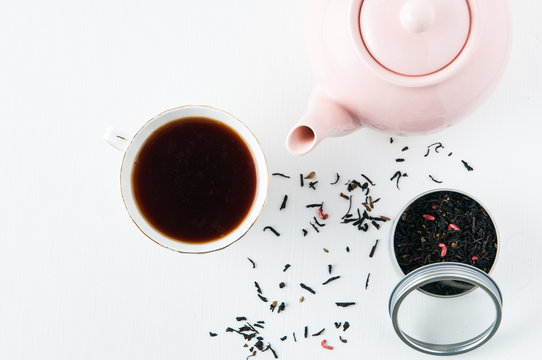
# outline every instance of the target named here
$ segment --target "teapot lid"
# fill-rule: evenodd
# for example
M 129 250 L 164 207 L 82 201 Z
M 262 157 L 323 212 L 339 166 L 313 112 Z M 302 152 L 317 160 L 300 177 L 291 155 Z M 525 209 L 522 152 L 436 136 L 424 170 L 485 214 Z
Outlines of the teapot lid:
M 455 60 L 464 48 L 468 40 L 471 28 L 471 13 L 468 0 L 364 0 L 360 12 L 360 25 L 361 35 L 365 46 L 375 61 L 390 71 L 407 76 L 423 76 L 437 72 L 445 68 Z

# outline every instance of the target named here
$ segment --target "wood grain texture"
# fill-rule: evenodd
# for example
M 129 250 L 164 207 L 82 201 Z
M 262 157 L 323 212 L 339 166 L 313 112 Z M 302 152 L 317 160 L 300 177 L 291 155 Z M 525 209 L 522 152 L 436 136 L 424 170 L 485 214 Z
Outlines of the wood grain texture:
M 247 354 L 239 338 L 223 332 L 240 315 L 268 322 L 267 335 L 282 359 L 326 359 L 373 358 L 430 359 L 405 347 L 394 334 L 386 309 L 389 294 L 400 277 L 393 267 L 389 240 L 390 224 L 365 236 L 337 223 L 345 203 L 331 183 L 339 171 L 345 180 L 366 172 L 377 184 L 375 190 L 383 199 L 379 207 L 384 215 L 394 218 L 409 199 L 434 187 L 427 173 L 446 180 L 443 186 L 461 189 L 479 198 L 495 217 L 503 241 L 493 275 L 503 290 L 505 307 L 503 325 L 492 341 L 463 359 L 534 358 L 542 335 L 541 286 L 542 262 L 538 260 L 540 238 L 542 98 L 542 24 L 539 20 L 542 4 L 537 1 L 511 1 L 515 24 L 514 43 L 510 64 L 498 89 L 485 105 L 459 125 L 434 135 L 397 139 L 391 146 L 386 135 L 366 129 L 346 138 L 327 140 L 305 158 L 293 158 L 285 151 L 284 140 L 289 128 L 303 112 L 312 84 L 303 38 L 305 8 L 309 0 L 100 1 L 84 2 L 53 0 L 3 3 L 0 13 L 0 162 L 0 359 L 244 359 Z M 120 197 L 118 173 L 122 156 L 100 139 L 105 128 L 112 124 L 133 133 L 148 119 L 168 108 L 186 104 L 210 104 L 226 110 L 243 120 L 259 136 L 271 170 L 292 174 L 292 181 L 272 177 L 268 202 L 260 220 L 243 240 L 219 253 L 202 256 L 182 256 L 155 245 L 139 232 L 126 214 Z M 314 214 L 304 207 L 305 203 L 325 200 L 330 214 L 329 225 L 319 233 L 303 237 L 300 230 Z M 256 296 L 253 281 L 257 280 L 268 297 L 288 302 L 285 312 L 271 314 Z M 317 337 L 299 341 L 306 324 L 314 333 L 324 327 L 329 329 L 328 343 L 337 347 L 331 352 L 321 348 Z M 296 175 L 316 170 L 321 186 L 315 191 L 297 187 Z M 441 140 L 454 156 L 424 158 L 425 146 Z M 349 320 L 348 344 L 340 344 L 332 322 Z M 399 192 L 388 179 L 398 168 L 410 173 Z M 342 278 L 322 288 L 329 263 Z M 301 282 L 317 285 L 317 296 L 312 296 L 297 285 Z M 334 301 L 357 301 L 357 306 L 341 309 L 334 306 Z M 283 234 L 279 239 L 261 229 L 270 224 Z M 382 239 L 373 259 L 367 257 L 376 238 Z M 476 170 L 467 174 L 459 160 L 466 159 Z M 284 194 L 289 196 L 287 209 L 278 212 Z M 363 289 L 368 271 L 372 273 L 368 290 Z M 245 257 L 250 257 L 258 264 L 254 271 Z M 291 331 L 298 334 L 298 343 L 291 342 Z M 403 164 L 394 163 L 398 156 L 407 158 Z M 287 272 L 281 272 L 285 263 L 293 264 Z M 399 151 L 406 144 L 411 148 L 406 154 Z M 216 338 L 209 338 L 208 331 L 220 333 Z M 282 290 L 277 285 L 283 280 L 288 285 Z M 296 300 L 303 294 L 306 299 L 302 305 Z M 284 335 L 290 336 L 284 343 L 277 340 Z

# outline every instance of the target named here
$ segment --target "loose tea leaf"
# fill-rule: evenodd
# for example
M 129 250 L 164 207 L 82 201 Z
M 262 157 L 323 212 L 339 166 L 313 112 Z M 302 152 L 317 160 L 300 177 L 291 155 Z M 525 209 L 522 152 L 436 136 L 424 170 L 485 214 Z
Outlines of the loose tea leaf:
M 336 180 L 332 183 L 330 183 L 330 185 L 334 185 L 338 183 L 340 179 L 340 176 L 337 172 L 336 176 Z
M 263 231 L 269 230 L 278 237 L 280 237 L 280 233 L 277 232 L 274 228 L 270 226 L 265 226 L 267 227 L 264 227 Z
M 442 181 L 440 181 L 436 179 L 431 175 L 429 175 L 429 177 L 433 182 L 441 184 L 442 183 L 444 182 Z
M 469 172 L 474 170 L 474 168 L 469 165 L 466 161 L 462 160 L 461 161 L 465 167 Z
M 254 283 L 258 293 L 261 294 L 262 294 L 262 291 L 259 284 L 257 284 L 259 283 L 255 281 Z
M 216 337 L 217 335 L 217 333 L 209 332 L 210 337 Z
M 365 289 L 367 290 L 368 289 L 370 276 L 372 274 L 368 273 L 365 285 Z
M 357 304 L 354 302 L 336 302 L 335 304 L 339 307 L 347 307 Z
M 252 265 L 253 269 L 256 268 L 256 264 L 255 263 L 252 259 L 248 258 L 247 258 L 250 262 Z
M 322 203 L 316 204 L 312 204 L 306 205 L 306 208 L 319 208 L 323 207 L 323 201 Z
M 437 143 L 432 144 L 427 147 L 427 151 L 424 157 L 427 157 L 430 153 L 431 149 L 432 149 L 437 153 L 439 153 L 439 149 L 444 148 L 444 147 L 441 142 L 437 142 Z
M 346 331 L 350 326 L 349 322 L 347 321 L 345 321 L 343 327 L 343 331 Z
M 290 176 L 284 175 L 286 174 L 278 173 L 273 173 L 272 176 L 277 176 L 285 178 L 290 179 Z
M 321 329 L 319 332 L 312 334 L 313 337 L 320 336 L 323 332 L 324 334 L 325 328 Z
M 379 242 L 378 238 L 375 243 L 370 252 L 369 257 L 371 258 L 373 257 L 376 250 L 377 246 Z
M 306 285 L 302 283 L 300 283 L 300 287 L 308 291 L 313 294 L 317 294 L 316 293 L 313 289 Z
M 371 186 L 375 186 L 375 184 L 370 178 L 369 179 L 366 175 L 362 174 L 361 175 L 366 181 L 370 183 Z
M 304 179 L 313 179 L 315 177 L 316 173 L 313 171 L 311 172 L 306 176 L 305 175 Z
M 288 196 L 286 195 L 285 194 L 282 202 L 282 203 L 280 207 L 280 210 L 282 210 L 286 208 L 287 200 L 288 200 Z
M 322 285 L 326 285 L 333 281 L 334 281 L 340 278 L 340 276 L 334 276 L 336 277 L 332 277 L 327 280 L 323 283 L 322 284 Z
M 290 264 L 286 264 L 284 267 L 283 272 L 285 272 L 292 266 Z

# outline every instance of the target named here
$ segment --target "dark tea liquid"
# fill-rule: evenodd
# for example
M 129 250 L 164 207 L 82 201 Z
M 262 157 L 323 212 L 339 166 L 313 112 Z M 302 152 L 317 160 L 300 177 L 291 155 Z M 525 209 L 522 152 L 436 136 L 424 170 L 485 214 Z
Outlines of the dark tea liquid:
M 249 149 L 241 137 L 229 127 L 212 119 L 199 118 L 186 118 L 171 122 L 158 129 L 150 136 L 142 147 L 136 159 L 132 175 L 133 194 L 140 211 L 150 224 L 161 233 L 180 241 L 195 243 L 201 243 L 219 239 L 231 232 L 244 220 L 252 205 L 256 190 L 256 173 L 254 161 Z

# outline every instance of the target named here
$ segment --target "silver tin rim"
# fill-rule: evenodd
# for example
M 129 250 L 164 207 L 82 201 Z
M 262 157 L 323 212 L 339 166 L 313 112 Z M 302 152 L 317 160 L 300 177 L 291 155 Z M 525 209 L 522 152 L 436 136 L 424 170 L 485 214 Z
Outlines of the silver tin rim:
M 455 192 L 467 196 L 475 201 L 485 210 L 492 222 L 495 229 L 498 247 L 497 248 L 495 259 L 491 268 L 487 274 L 491 274 L 498 260 L 501 246 L 501 239 L 498 227 L 493 216 L 484 204 L 475 197 L 468 193 L 463 191 L 451 188 L 435 188 L 419 194 L 414 197 L 402 207 L 398 215 L 394 220 L 391 228 L 390 247 L 389 247 L 393 265 L 396 270 L 401 277 L 408 276 L 404 274 L 398 263 L 395 253 L 394 238 L 395 240 L 395 231 L 399 220 L 404 212 L 413 202 L 426 195 L 436 192 Z M 476 287 L 459 294 L 453 295 L 440 295 L 431 293 L 419 288 L 417 290 L 430 296 L 445 298 L 459 297 L 467 294 L 475 290 Z
M 483 271 L 473 266 L 461 263 L 444 262 L 431 264 L 419 268 L 411 272 L 400 281 L 392 292 L 389 302 L 389 312 L 395 331 L 404 343 L 417 350 L 432 355 L 454 355 L 464 353 L 475 349 L 487 342 L 496 332 L 500 325 L 502 317 L 502 307 L 503 303 L 501 291 L 495 282 Z M 495 305 L 496 317 L 495 321 L 484 331 L 478 335 L 470 339 L 458 343 L 446 344 L 437 344 L 424 342 L 410 336 L 401 330 L 398 321 L 398 315 L 401 304 L 408 295 L 420 287 L 432 282 L 446 280 L 464 281 L 482 289 L 489 295 Z

